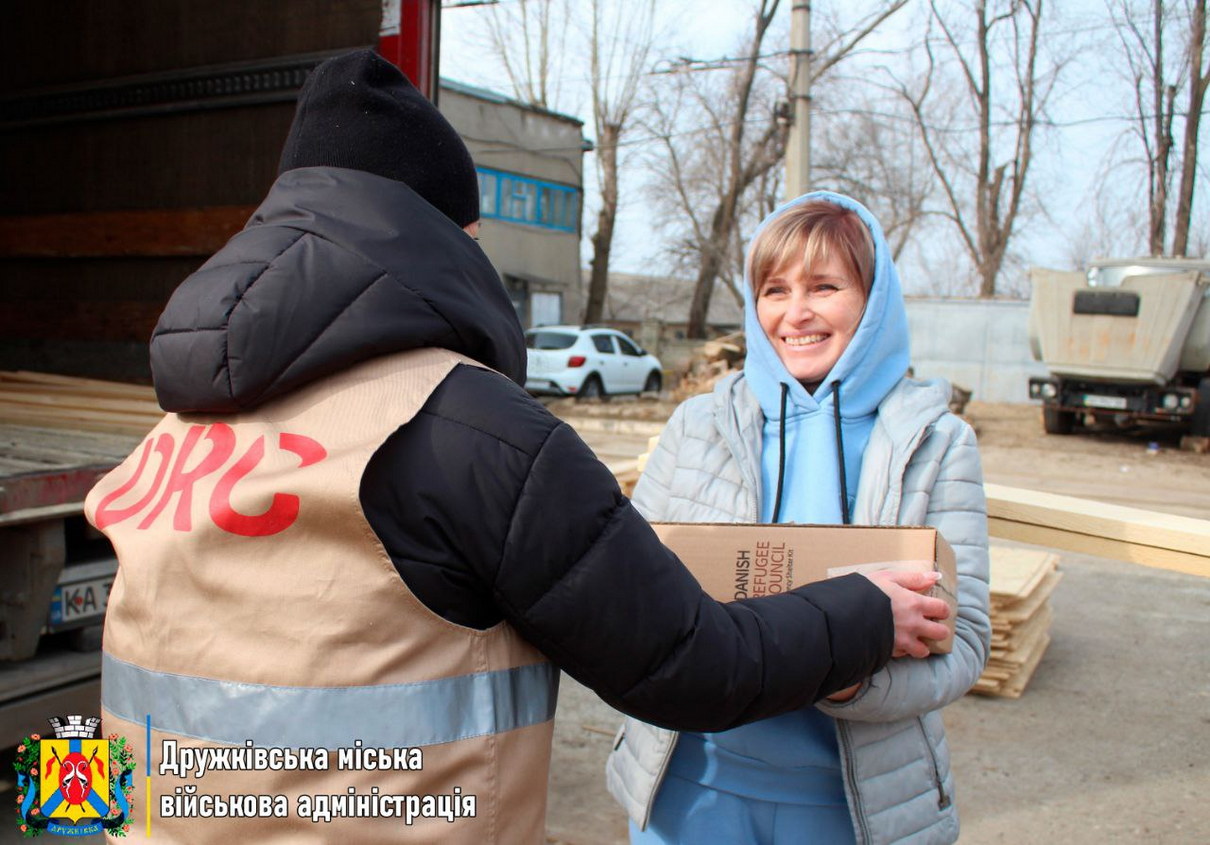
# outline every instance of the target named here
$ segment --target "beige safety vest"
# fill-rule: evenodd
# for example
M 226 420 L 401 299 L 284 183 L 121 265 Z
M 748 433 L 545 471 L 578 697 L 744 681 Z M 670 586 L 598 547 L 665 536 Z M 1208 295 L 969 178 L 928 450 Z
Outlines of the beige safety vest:
M 542 842 L 557 671 L 507 623 L 480 632 L 448 622 L 427 609 L 406 587 L 359 507 L 359 486 L 366 463 L 388 436 L 413 417 L 453 367 L 465 358 L 438 349 L 383 356 L 317 382 L 249 413 L 229 416 L 167 415 L 133 454 L 90 491 L 85 514 L 113 541 L 120 563 L 108 605 L 104 637 L 102 714 L 105 734 L 122 734 L 138 753 L 129 838 L 143 839 L 149 819 L 152 841 L 195 843 L 342 842 L 536 843 Z M 466 531 L 474 531 L 475 514 L 467 513 Z

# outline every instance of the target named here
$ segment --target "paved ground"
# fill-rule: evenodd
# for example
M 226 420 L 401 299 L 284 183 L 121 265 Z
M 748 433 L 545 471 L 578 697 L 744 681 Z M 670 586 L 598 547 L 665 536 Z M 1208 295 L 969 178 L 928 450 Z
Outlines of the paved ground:
M 956 780 L 964 843 L 1201 843 L 1210 842 L 1210 682 L 1210 580 L 1065 552 L 1059 564 L 1065 576 L 1053 597 L 1052 643 L 1023 697 L 1017 700 L 968 696 L 945 710 Z M 973 403 L 966 414 L 978 430 L 988 480 L 1210 519 L 1210 456 L 1180 452 L 1173 441 L 1142 436 L 1046 437 L 1035 407 Z M 549 814 L 549 841 L 574 845 L 601 845 L 625 841 L 625 819 L 604 791 L 601 770 L 620 717 L 583 688 L 565 678 L 560 701 Z M 559 406 L 608 464 L 646 441 L 647 432 L 611 430 L 600 416 L 658 420 L 664 408 L 613 401 L 614 409 Z

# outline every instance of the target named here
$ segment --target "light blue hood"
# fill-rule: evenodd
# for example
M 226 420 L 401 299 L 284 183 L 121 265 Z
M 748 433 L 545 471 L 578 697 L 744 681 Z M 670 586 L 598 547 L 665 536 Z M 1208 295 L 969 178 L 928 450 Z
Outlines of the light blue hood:
M 850 511 L 855 498 L 862 455 L 880 403 L 905 375 L 910 362 L 907 316 L 898 274 L 879 223 L 865 207 L 849 197 L 827 191 L 810 192 L 779 207 L 763 221 L 756 234 L 786 209 L 811 200 L 825 200 L 856 211 L 870 230 L 875 248 L 874 277 L 865 311 L 851 343 L 813 395 L 789 374 L 757 321 L 750 278 L 744 280 L 746 355 L 744 378 L 760 403 L 765 418 L 762 455 L 762 521 L 772 521 L 779 471 L 782 385 L 788 385 L 785 427 L 786 453 L 779 522 L 838 523 L 842 521 L 834 412 L 835 408 L 834 382 L 840 381 L 840 402 L 847 489 Z

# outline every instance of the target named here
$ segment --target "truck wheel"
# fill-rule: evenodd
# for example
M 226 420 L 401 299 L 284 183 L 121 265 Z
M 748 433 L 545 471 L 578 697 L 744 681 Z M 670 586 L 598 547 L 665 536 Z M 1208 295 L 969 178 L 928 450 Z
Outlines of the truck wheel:
M 1044 429 L 1047 434 L 1068 435 L 1072 433 L 1075 423 L 1075 411 L 1066 411 L 1051 407 L 1043 407 L 1043 414 Z
M 1210 377 L 1205 377 L 1200 380 L 1198 387 L 1198 399 L 1194 411 L 1191 427 L 1191 435 L 1198 437 L 1210 437 Z

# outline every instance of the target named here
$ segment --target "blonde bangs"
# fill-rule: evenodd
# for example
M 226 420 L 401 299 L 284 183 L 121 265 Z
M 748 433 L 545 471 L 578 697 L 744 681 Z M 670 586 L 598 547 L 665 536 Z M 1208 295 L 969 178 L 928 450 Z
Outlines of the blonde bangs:
M 869 231 L 856 212 L 828 201 L 816 200 L 792 207 L 767 224 L 750 248 L 747 268 L 754 294 L 758 293 L 765 280 L 785 267 L 798 265 L 806 271 L 815 264 L 834 258 L 840 261 L 851 276 L 860 282 L 867 297 L 873 281 L 874 247 Z

